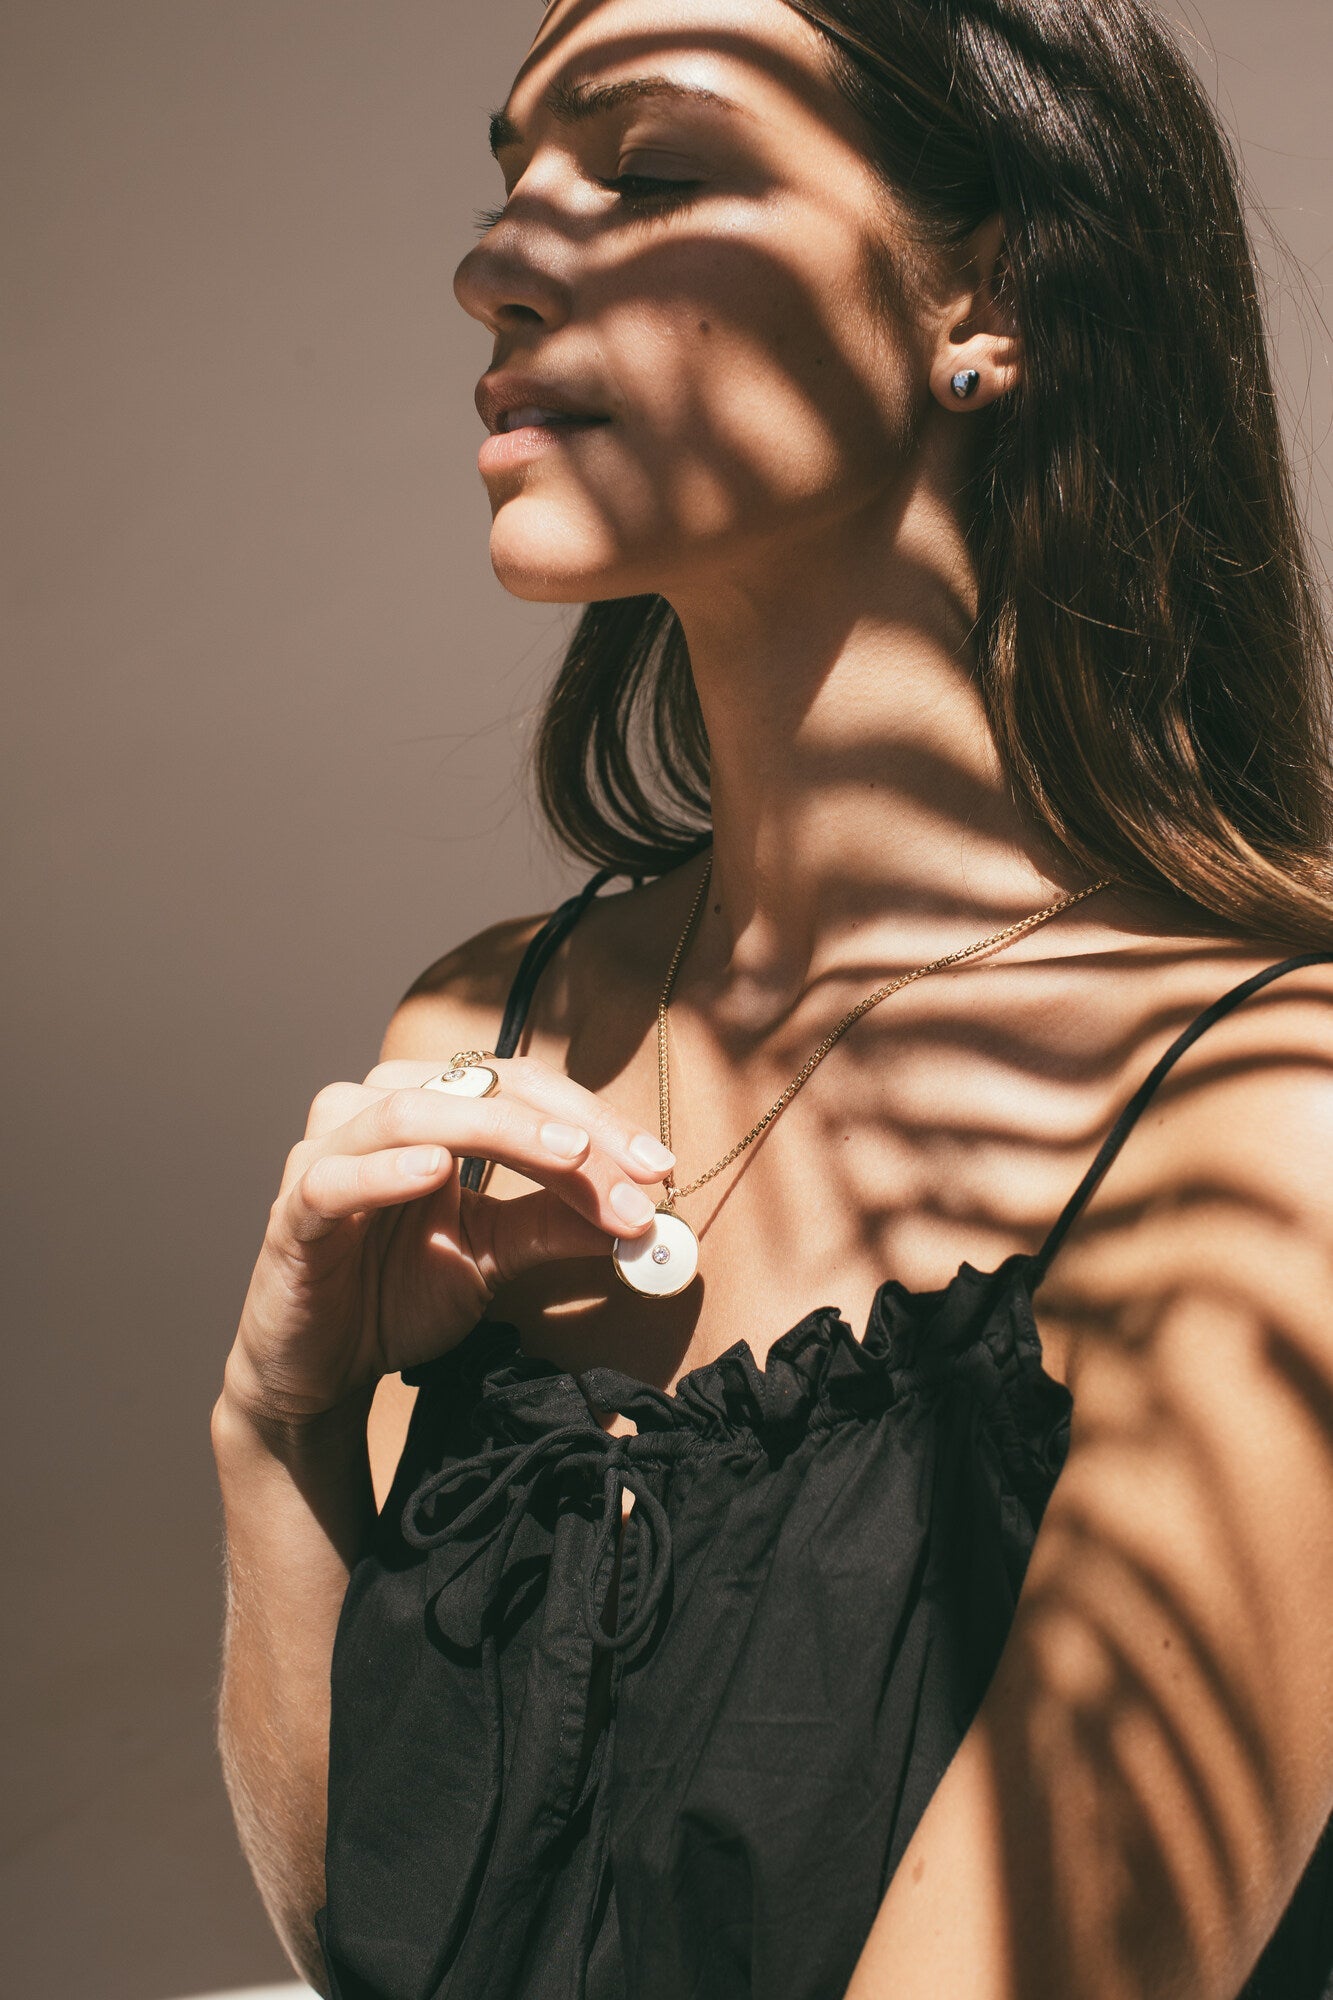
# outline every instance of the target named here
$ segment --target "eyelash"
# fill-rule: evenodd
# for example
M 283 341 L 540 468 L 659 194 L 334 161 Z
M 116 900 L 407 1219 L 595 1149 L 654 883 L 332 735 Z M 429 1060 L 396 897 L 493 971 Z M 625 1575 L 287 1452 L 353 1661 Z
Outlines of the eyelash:
M 686 203 L 700 183 L 692 180 L 662 179 L 640 175 L 623 175 L 598 182 L 601 186 L 616 194 L 623 203 L 631 206 L 638 205 L 661 212 Z M 483 234 L 498 224 L 505 212 L 504 207 L 477 211 L 475 221 L 477 230 Z

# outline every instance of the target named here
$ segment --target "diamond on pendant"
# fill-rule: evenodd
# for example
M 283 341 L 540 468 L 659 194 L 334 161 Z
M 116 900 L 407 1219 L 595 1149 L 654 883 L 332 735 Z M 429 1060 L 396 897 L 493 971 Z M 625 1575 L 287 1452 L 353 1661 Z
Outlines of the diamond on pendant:
M 664 1265 L 670 1261 L 671 1253 L 669 1247 L 663 1243 L 658 1243 L 651 1251 L 651 1259 L 655 1264 Z

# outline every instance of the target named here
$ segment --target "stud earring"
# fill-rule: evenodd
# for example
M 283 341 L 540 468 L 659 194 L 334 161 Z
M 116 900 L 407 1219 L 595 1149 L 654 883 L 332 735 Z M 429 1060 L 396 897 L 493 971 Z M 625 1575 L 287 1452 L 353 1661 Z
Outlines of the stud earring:
M 972 397 L 980 385 L 981 379 L 980 372 L 972 367 L 955 373 L 951 380 L 952 391 L 959 400 L 966 401 Z

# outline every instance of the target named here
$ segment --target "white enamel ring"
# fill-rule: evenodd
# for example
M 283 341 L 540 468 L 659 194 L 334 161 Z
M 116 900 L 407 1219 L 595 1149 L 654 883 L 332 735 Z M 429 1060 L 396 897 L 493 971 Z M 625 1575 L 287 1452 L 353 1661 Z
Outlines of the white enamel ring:
M 470 1099 L 478 1099 L 491 1095 L 498 1089 L 499 1081 L 498 1073 L 486 1064 L 474 1064 L 464 1065 L 456 1064 L 423 1082 L 421 1088 Z

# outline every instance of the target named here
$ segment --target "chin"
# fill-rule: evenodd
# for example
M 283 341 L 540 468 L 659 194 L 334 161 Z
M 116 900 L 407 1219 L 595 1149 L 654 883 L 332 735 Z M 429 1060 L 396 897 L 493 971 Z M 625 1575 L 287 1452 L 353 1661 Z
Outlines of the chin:
M 495 576 L 507 593 L 525 601 L 576 604 L 637 594 L 653 586 L 630 578 L 623 554 L 605 533 L 585 521 L 576 525 L 553 522 L 544 508 L 545 520 L 530 518 L 536 510 L 510 500 L 502 506 L 493 521 L 490 540 L 490 559 Z

